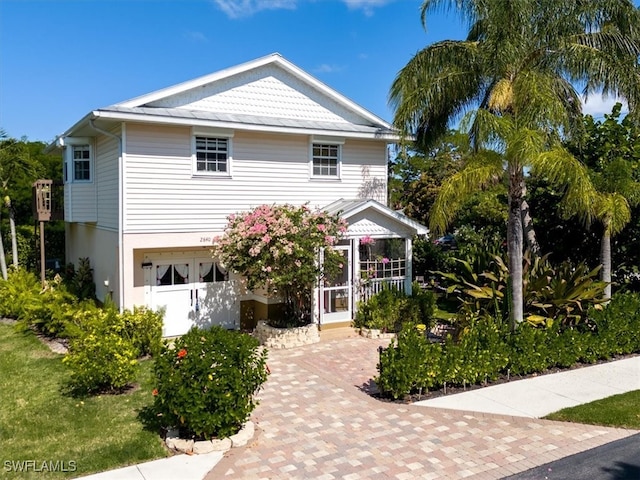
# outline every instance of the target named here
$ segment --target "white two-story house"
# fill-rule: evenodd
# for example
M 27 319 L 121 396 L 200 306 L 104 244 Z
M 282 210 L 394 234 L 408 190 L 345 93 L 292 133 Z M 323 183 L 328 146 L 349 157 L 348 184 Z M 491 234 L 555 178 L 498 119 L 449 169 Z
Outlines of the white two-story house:
M 350 225 L 346 236 L 339 246 L 345 257 L 345 269 L 339 281 L 320 286 L 315 293 L 315 320 L 322 326 L 340 325 L 350 321 L 358 301 L 383 279 L 402 288 L 411 288 L 411 237 L 426 233 L 425 227 L 386 207 L 388 145 L 398 140 L 390 125 L 298 68 L 278 54 L 274 54 L 88 113 L 55 141 L 53 148 L 59 149 L 64 159 L 64 214 L 66 226 L 66 259 L 73 263 L 85 256 L 91 260 L 99 300 L 110 296 L 121 309 L 140 305 L 165 309 L 164 336 L 184 334 L 192 325 L 220 324 L 229 328 L 249 327 L 258 319 L 268 317 L 278 302 L 259 293 L 242 291 L 236 277 L 211 257 L 212 239 L 224 231 L 228 216 L 264 204 L 303 204 L 341 214 Z

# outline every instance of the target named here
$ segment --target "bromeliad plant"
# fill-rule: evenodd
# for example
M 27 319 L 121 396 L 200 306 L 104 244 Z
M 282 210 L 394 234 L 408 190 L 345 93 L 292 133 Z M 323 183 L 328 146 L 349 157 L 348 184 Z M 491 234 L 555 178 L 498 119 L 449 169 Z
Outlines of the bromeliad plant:
M 319 279 L 332 277 L 342 266 L 343 257 L 332 248 L 346 230 L 346 223 L 336 215 L 310 210 L 307 206 L 277 205 L 263 205 L 251 211 L 233 215 L 228 218 L 228 225 L 223 235 L 214 240 L 215 246 L 212 253 L 225 267 L 245 277 L 248 290 L 264 288 L 269 294 L 283 298 L 286 309 L 286 321 L 273 326 L 294 326 L 305 325 L 311 321 L 311 292 Z M 322 250 L 323 256 L 322 262 L 318 256 Z
M 525 318 L 530 324 L 551 326 L 552 322 L 559 322 L 564 326 L 572 326 L 582 323 L 586 318 L 587 310 L 602 303 L 604 291 L 607 283 L 598 280 L 599 266 L 591 270 L 584 263 L 575 266 L 568 262 L 564 262 L 558 266 L 553 266 L 548 259 L 548 255 L 532 258 L 526 251 L 523 266 L 524 306 Z M 495 255 L 485 271 L 478 272 L 470 261 L 462 259 L 454 259 L 458 268 L 456 272 L 437 272 L 446 284 L 448 294 L 454 293 L 458 295 L 462 306 L 466 311 L 489 315 L 502 318 L 507 309 L 507 300 L 509 277 L 506 261 L 499 255 Z

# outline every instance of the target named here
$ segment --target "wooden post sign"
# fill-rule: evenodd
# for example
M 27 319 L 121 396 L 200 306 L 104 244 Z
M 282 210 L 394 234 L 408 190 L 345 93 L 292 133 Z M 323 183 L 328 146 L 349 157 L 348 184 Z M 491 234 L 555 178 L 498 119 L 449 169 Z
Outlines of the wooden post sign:
M 53 181 L 51 180 L 41 179 L 36 181 L 33 185 L 35 188 L 35 203 L 37 218 L 38 221 L 42 222 L 51 220 L 52 204 L 52 189 Z
M 44 289 L 45 284 L 45 255 L 44 232 L 44 222 L 51 220 L 52 204 L 52 189 L 53 181 L 48 179 L 39 179 L 33 185 L 35 194 L 34 203 L 37 219 L 39 221 L 40 245 L 41 282 Z

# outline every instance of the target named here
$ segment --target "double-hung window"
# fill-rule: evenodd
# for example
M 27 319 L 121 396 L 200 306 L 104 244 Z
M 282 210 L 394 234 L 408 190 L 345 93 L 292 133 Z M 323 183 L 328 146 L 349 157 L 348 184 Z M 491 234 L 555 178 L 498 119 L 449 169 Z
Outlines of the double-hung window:
M 229 166 L 230 156 L 230 138 L 222 137 L 214 137 L 197 135 L 195 138 L 195 174 L 230 174 Z
M 74 145 L 72 148 L 72 170 L 71 174 L 73 182 L 91 182 L 91 149 L 89 145 Z
M 340 178 L 340 156 L 342 147 L 340 144 L 326 143 L 317 143 L 313 142 L 311 150 L 312 173 L 314 177 L 327 178 Z
M 231 177 L 232 173 L 232 139 L 234 135 L 233 130 L 229 129 L 218 128 L 199 126 L 191 129 L 192 163 L 192 175 L 202 177 L 206 176 L 215 177 Z

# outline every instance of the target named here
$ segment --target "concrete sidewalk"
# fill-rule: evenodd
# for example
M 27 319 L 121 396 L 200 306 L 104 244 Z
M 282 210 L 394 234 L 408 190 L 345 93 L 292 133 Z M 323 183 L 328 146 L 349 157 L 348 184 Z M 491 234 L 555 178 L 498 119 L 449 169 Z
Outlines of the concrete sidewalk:
M 621 429 L 537 420 L 541 416 L 559 409 L 640 388 L 640 357 L 502 384 L 407 405 L 381 401 L 369 396 L 376 389 L 372 379 L 376 374 L 377 348 L 389 342 L 350 336 L 290 350 L 271 351 L 268 360 L 272 373 L 260 394 L 260 404 L 252 416 L 257 434 L 249 444 L 226 454 L 181 455 L 85 477 L 91 480 L 158 480 L 178 478 L 188 480 L 231 478 L 321 478 L 326 479 L 411 478 L 456 478 L 497 479 L 626 437 L 637 432 Z
M 559 410 L 634 390 L 640 390 L 640 356 L 621 360 L 535 377 L 477 389 L 462 393 L 416 402 L 415 405 L 475 412 L 480 412 L 532 418 L 540 418 Z
M 211 469 L 223 458 L 223 452 L 212 452 L 212 453 L 201 455 L 176 455 L 168 458 L 151 461 L 140 464 L 91 475 L 79 478 L 85 480 L 173 480 L 177 479 L 184 480 L 202 480 Z

